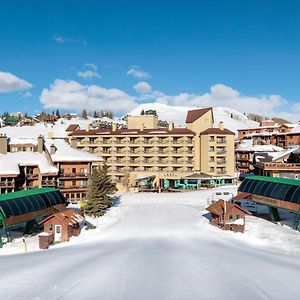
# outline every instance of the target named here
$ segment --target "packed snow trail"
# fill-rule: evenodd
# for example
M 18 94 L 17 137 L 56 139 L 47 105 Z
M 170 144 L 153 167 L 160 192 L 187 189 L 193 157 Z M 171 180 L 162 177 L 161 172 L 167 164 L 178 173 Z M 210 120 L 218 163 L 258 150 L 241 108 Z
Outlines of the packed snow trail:
M 73 239 L 67 246 L 55 247 L 49 250 L 17 255 L 1 256 L 0 299 L 126 299 L 130 300 L 177 299 L 299 299 L 298 281 L 300 273 L 300 257 L 249 243 L 243 239 L 236 238 L 242 234 L 225 233 L 208 224 L 208 220 L 203 216 L 208 194 L 195 192 L 176 194 L 125 194 L 121 197 L 119 205 L 102 218 L 98 229 L 92 231 L 89 236 L 90 241 Z

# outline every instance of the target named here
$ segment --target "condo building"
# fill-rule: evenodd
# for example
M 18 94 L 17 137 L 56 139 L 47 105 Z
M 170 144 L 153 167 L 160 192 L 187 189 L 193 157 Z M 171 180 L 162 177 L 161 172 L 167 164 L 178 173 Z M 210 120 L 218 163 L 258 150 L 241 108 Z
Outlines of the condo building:
M 89 182 L 89 175 L 93 172 L 93 168 L 97 167 L 103 163 L 103 158 L 71 148 L 69 144 L 62 139 L 44 139 L 41 135 L 37 139 L 19 138 L 8 138 L 4 135 L 0 135 L 0 194 L 22 190 L 26 190 L 34 188 L 49 187 L 59 188 L 65 197 L 73 202 L 86 199 Z
M 103 158 L 108 167 L 109 173 L 119 190 L 127 190 L 135 186 L 137 179 L 146 176 L 154 178 L 153 184 L 161 187 L 163 179 L 181 179 L 196 173 L 204 174 L 208 177 L 234 177 L 235 168 L 234 151 L 234 133 L 224 128 L 222 121 L 217 129 L 212 127 L 214 121 L 212 108 L 207 108 L 188 111 L 185 128 L 175 127 L 171 121 L 166 128 L 159 128 L 157 115 L 128 116 L 127 122 L 127 129 L 118 129 L 115 123 L 111 129 L 88 129 L 84 130 L 77 127 L 72 132 L 68 131 L 69 141 L 71 147 L 85 151 Z

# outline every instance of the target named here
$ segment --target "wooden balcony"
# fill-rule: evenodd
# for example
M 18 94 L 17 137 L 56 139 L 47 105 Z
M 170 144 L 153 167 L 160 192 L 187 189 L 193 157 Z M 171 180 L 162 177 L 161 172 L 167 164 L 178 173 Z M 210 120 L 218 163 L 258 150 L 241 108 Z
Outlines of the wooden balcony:
M 266 170 L 272 170 L 289 171 L 300 171 L 300 163 L 279 163 L 274 162 L 270 163 L 256 163 L 255 166 L 261 169 Z

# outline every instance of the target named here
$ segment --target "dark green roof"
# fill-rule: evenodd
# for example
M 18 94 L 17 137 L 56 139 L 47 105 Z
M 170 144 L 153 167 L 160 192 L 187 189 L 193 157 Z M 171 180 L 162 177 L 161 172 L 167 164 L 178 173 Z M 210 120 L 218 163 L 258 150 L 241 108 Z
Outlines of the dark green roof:
M 14 199 L 22 197 L 29 196 L 46 193 L 56 191 L 58 190 L 54 188 L 35 188 L 33 189 L 25 190 L 14 192 L 2 194 L 0 194 L 0 201 Z
M 285 201 L 294 203 L 299 205 L 298 211 L 300 208 L 300 181 L 282 178 L 277 178 L 262 176 L 251 176 L 244 179 L 238 189 L 239 192 L 244 192 L 259 196 L 264 197 Z
M 246 178 L 249 179 L 264 181 L 267 182 L 279 183 L 293 185 L 300 186 L 300 180 L 296 180 L 283 178 L 270 177 L 264 176 L 250 176 Z

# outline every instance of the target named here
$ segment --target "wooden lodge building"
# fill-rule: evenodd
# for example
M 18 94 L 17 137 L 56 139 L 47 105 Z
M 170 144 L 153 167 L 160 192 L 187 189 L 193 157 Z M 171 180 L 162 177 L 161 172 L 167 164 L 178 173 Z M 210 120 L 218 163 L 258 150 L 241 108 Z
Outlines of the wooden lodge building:
M 239 205 L 228 202 L 224 200 L 220 199 L 209 206 L 205 209 L 210 212 L 212 218 L 210 223 L 224 230 L 230 230 L 236 232 L 244 232 L 245 226 L 245 215 L 251 213 L 246 210 L 240 207 Z
M 69 241 L 70 237 L 75 236 L 79 236 L 81 228 L 81 224 L 84 222 L 84 218 L 77 212 L 71 209 L 66 209 L 55 213 L 49 216 L 38 224 L 44 224 L 44 231 L 49 235 L 53 235 L 54 242 L 65 242 Z

